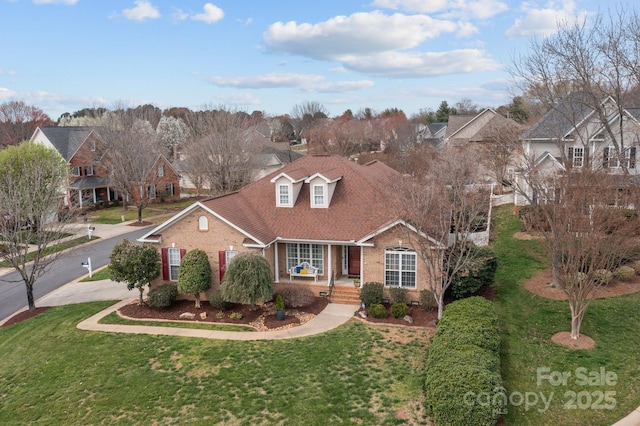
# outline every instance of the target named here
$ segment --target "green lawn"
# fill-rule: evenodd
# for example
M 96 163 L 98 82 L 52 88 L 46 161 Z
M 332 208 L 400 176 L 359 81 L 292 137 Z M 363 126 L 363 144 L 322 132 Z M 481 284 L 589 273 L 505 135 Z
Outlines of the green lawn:
M 108 208 L 95 210 L 89 213 L 89 218 L 91 222 L 105 224 L 114 224 L 121 223 L 123 215 L 125 221 L 137 220 L 137 207 L 128 205 L 125 211 L 122 206 L 118 206 Z M 167 218 L 194 203 L 196 200 L 194 197 L 177 202 L 169 203 L 159 203 L 148 206 L 142 212 L 143 219 L 151 217 L 161 216 Z
M 549 338 L 558 331 L 570 331 L 570 315 L 568 302 L 548 300 L 530 293 L 523 288 L 523 283 L 537 271 L 546 267 L 539 242 L 515 240 L 512 235 L 521 228 L 519 220 L 510 213 L 510 207 L 498 210 L 494 227 L 498 237 L 494 245 L 499 261 L 496 279 L 496 303 L 502 331 L 502 372 L 507 392 L 518 403 L 518 397 L 529 392 L 530 401 L 534 402 L 533 393 L 543 393 L 547 399 L 554 392 L 551 405 L 546 412 L 541 400 L 527 410 L 524 405 L 510 404 L 505 418 L 508 425 L 610 425 L 636 408 L 640 403 L 640 369 L 638 359 L 640 352 L 640 318 L 639 314 L 640 294 L 628 295 L 594 301 L 586 314 L 581 331 L 596 341 L 596 348 L 588 351 L 570 350 L 554 344 Z M 617 385 L 583 385 L 576 373 L 576 368 L 584 368 L 587 375 L 604 370 L 617 374 Z M 541 386 L 537 385 L 537 369 L 546 367 L 552 372 L 570 372 L 566 386 L 551 386 L 545 379 Z M 613 410 L 595 408 L 608 405 L 599 392 L 614 392 L 615 406 Z M 574 392 L 576 400 L 575 409 L 571 403 Z
M 328 333 L 302 339 L 248 342 L 128 334 L 87 332 L 74 328 L 78 322 L 108 306 L 110 302 L 97 302 L 53 308 L 34 318 L 0 330 L 0 425 L 41 424 L 233 424 L 244 425 L 267 424 L 316 425 L 339 424 L 426 424 L 422 411 L 422 376 L 427 337 L 424 331 L 370 327 L 354 320 Z
M 92 276 L 90 278 L 88 275 L 80 280 L 80 282 L 86 282 L 103 280 L 112 278 L 111 277 L 110 272 L 110 270 L 108 266 L 92 272 Z
M 374 328 L 353 320 L 330 332 L 318 336 L 289 340 L 249 342 L 79 331 L 75 327 L 76 323 L 110 305 L 108 301 L 57 307 L 29 320 L 0 330 L 0 424 L 186 424 L 362 424 L 427 424 L 422 411 L 425 350 L 428 344 L 428 331 L 399 328 Z M 640 293 L 595 301 L 585 316 L 582 332 L 596 340 L 596 348 L 589 351 L 569 350 L 550 342 L 554 333 L 570 329 L 568 302 L 547 300 L 523 290 L 523 282 L 546 265 L 539 243 L 511 238 L 521 225 L 506 207 L 496 211 L 494 246 L 500 260 L 495 283 L 496 303 L 502 333 L 501 366 L 507 394 L 511 399 L 505 419 L 506 425 L 610 425 L 640 405 L 640 341 L 638 337 Z M 580 367 L 587 373 L 598 373 L 603 369 L 618 376 L 615 384 L 579 385 L 575 371 Z M 549 372 L 570 372 L 566 385 L 536 384 L 536 369 L 547 367 Z M 547 411 L 539 395 L 552 399 Z M 595 409 L 609 404 L 615 399 L 614 409 Z M 530 407 L 520 403 L 520 396 L 529 398 Z M 565 407 L 575 394 L 575 408 Z
M 115 312 L 113 312 L 106 316 L 98 322 L 102 324 L 118 324 L 129 325 L 154 326 L 178 328 L 201 329 L 208 330 L 242 332 L 252 332 L 256 331 L 253 327 L 237 325 L 219 324 L 188 322 L 155 321 L 151 320 L 133 320 L 121 317 Z

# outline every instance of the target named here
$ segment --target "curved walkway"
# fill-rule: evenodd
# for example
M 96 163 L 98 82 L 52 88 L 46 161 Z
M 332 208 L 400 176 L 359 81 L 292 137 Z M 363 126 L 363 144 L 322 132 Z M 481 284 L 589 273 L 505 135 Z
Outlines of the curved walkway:
M 156 326 L 99 324 L 100 319 L 129 303 L 131 299 L 120 302 L 79 323 L 77 327 L 84 330 L 139 334 L 146 334 L 216 339 L 235 340 L 261 340 L 286 339 L 310 336 L 325 332 L 347 322 L 358 308 L 356 305 L 329 304 L 321 313 L 311 320 L 301 325 L 284 330 L 266 331 L 256 331 L 238 332 L 179 328 Z

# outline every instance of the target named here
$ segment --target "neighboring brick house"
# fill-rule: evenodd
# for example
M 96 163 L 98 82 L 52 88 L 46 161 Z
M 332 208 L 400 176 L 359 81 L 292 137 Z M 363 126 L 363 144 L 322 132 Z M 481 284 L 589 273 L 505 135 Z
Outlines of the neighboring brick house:
M 271 266 L 276 285 L 309 286 L 317 296 L 334 281 L 336 292 L 340 286 L 353 286 L 353 278 L 359 278 L 361 283 L 375 281 L 384 283 L 386 287 L 397 286 L 407 288 L 412 300 L 418 300 L 419 290 L 426 288 L 428 277 L 414 249 L 403 241 L 408 226 L 399 218 L 394 207 L 397 199 L 394 187 L 400 180 L 400 173 L 377 161 L 362 165 L 336 156 L 306 156 L 293 162 L 234 193 L 197 202 L 141 237 L 138 241 L 155 244 L 162 253 L 163 265 L 162 281 L 176 281 L 181 257 L 190 250 L 201 249 L 207 253 L 213 269 L 212 290 L 218 289 L 226 266 L 235 255 L 242 252 L 258 252 L 266 258 Z M 308 272 L 317 271 L 317 276 L 300 274 L 296 267 L 305 261 L 314 267 Z
M 65 205 L 80 206 L 87 203 L 107 202 L 116 198 L 115 191 L 109 187 L 105 177 L 107 171 L 103 162 L 106 148 L 94 129 L 89 127 L 64 127 L 44 126 L 38 127 L 31 138 L 32 142 L 57 150 L 62 157 L 71 167 L 66 190 Z
M 87 203 L 100 204 L 106 204 L 122 198 L 109 184 L 108 177 L 108 169 L 109 165 L 108 148 L 94 129 L 89 127 L 64 126 L 66 127 L 44 126 L 38 127 L 31 138 L 32 142 L 55 149 L 70 166 L 64 204 L 68 206 L 82 206 Z M 154 181 L 154 185 L 150 185 L 146 188 L 152 202 L 163 199 L 179 199 L 180 195 L 179 174 L 164 157 L 160 155 L 153 169 L 149 171 L 150 176 L 155 176 L 149 181 Z

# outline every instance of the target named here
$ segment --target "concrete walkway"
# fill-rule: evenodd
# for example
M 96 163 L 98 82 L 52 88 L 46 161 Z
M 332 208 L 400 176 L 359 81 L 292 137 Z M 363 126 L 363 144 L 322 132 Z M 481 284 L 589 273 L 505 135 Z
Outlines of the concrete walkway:
M 354 305 L 330 304 L 319 314 L 311 320 L 301 325 L 284 330 L 266 331 L 252 331 L 242 332 L 222 331 L 154 326 L 130 325 L 99 324 L 100 319 L 132 301 L 128 299 L 120 302 L 79 323 L 77 327 L 84 330 L 123 333 L 160 335 L 231 340 L 263 340 L 286 339 L 310 336 L 325 332 L 345 323 L 351 318 L 358 307 Z
M 256 340 L 285 339 L 309 336 L 325 332 L 347 322 L 358 308 L 357 305 L 330 304 L 316 317 L 304 324 L 284 330 L 268 331 L 236 332 L 154 326 L 99 324 L 100 319 L 123 306 L 138 298 L 139 294 L 137 288 L 131 291 L 127 290 L 126 285 L 109 280 L 85 282 L 76 281 L 65 285 L 37 300 L 36 306 L 57 306 L 69 304 L 108 300 L 121 300 L 114 305 L 79 323 L 77 327 L 83 330 L 139 334 L 148 334 L 233 340 Z

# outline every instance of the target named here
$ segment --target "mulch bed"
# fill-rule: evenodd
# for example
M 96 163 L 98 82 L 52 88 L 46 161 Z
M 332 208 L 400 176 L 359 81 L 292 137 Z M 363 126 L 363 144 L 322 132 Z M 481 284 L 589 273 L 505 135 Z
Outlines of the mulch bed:
M 2 328 L 3 327 L 18 323 L 25 320 L 33 317 L 50 309 L 52 307 L 47 306 L 43 307 L 38 307 L 32 311 L 27 310 L 19 313 L 9 318 L 6 322 L 2 324 Z
M 235 304 L 232 308 L 224 310 L 214 307 L 207 301 L 201 302 L 201 308 L 197 309 L 194 301 L 181 300 L 174 302 L 171 307 L 164 309 L 153 308 L 146 305 L 138 305 L 137 301 L 124 306 L 118 311 L 123 317 L 154 320 L 158 319 L 178 322 L 187 321 L 202 323 L 218 323 L 244 325 L 251 326 L 259 330 L 275 330 L 289 328 L 307 322 L 323 310 L 329 302 L 323 298 L 316 297 L 312 304 L 303 308 L 287 309 L 284 321 L 277 319 L 273 303 L 268 303 L 259 306 L 253 310 L 250 305 Z M 196 318 L 185 320 L 179 316 L 186 312 L 194 313 Z M 242 318 L 234 319 L 230 318 L 233 313 L 240 314 Z

